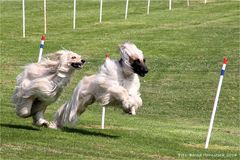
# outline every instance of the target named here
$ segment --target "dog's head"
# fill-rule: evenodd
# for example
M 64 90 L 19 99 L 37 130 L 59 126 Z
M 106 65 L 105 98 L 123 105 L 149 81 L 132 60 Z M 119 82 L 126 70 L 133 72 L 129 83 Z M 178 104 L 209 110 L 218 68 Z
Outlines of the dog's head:
M 135 44 L 128 42 L 122 43 L 119 47 L 121 55 L 121 60 L 129 69 L 131 71 L 143 77 L 148 73 L 148 69 L 145 63 L 145 58 L 144 60 L 143 52 L 139 49 L 137 48 Z
M 81 56 L 76 53 L 73 52 L 68 50 L 62 50 L 58 51 L 54 54 L 57 58 L 59 62 L 59 70 L 66 72 L 67 72 L 74 69 L 81 69 L 83 65 L 85 62 L 85 60 L 81 58 Z

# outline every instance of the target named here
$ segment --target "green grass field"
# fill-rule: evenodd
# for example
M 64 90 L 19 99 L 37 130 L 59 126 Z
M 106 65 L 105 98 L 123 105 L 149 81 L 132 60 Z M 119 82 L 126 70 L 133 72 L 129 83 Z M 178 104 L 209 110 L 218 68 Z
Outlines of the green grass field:
M 100 129 L 101 123 L 101 107 L 97 104 L 92 105 L 80 118 L 75 126 L 68 126 L 62 130 L 54 130 L 32 126 L 32 118 L 24 119 L 17 117 L 11 99 L 15 84 L 15 78 L 22 71 L 22 67 L 26 64 L 37 61 L 40 40 L 44 30 L 43 25 L 43 0 L 26 0 L 26 39 L 22 38 L 22 15 L 21 0 L 0 0 L 1 12 L 1 89 L 0 93 L 1 103 L 0 112 L 1 142 L 0 159 L 88 159 L 124 159 L 148 160 L 197 159 L 240 159 L 240 153 L 240 61 L 240 37 L 240 0 L 211 0 L 205 5 L 203 0 L 191 0 L 188 8 L 186 0 L 173 0 L 173 11 L 168 11 L 168 0 L 151 0 L 150 15 L 146 15 L 147 0 L 130 0 L 128 19 L 124 21 L 125 0 L 103 0 L 103 22 L 99 24 L 99 0 L 77 0 L 77 17 L 76 30 L 72 30 L 73 0 L 47 0 L 47 31 L 44 54 L 49 53 L 65 48 L 81 54 L 88 61 L 83 69 L 75 73 L 70 84 L 64 91 L 59 100 L 47 108 L 45 116 L 48 120 L 52 119 L 55 112 L 63 103 L 69 99 L 74 88 L 84 75 L 95 74 L 104 60 L 105 53 L 109 52 L 113 59 L 119 59 L 117 48 L 118 44 L 128 40 L 134 42 L 144 53 L 150 71 L 148 75 L 141 79 L 141 93 L 144 104 L 135 117 L 124 114 L 120 108 L 107 108 L 105 122 L 106 126 L 105 130 Z M 205 151 L 204 146 L 224 56 L 230 59 L 226 70 L 209 148 Z

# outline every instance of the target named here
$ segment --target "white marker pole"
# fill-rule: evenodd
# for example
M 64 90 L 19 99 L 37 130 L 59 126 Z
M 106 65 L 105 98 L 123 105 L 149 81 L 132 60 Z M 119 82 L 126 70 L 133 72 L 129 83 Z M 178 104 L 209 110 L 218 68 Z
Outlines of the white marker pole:
M 223 79 L 226 66 L 227 62 L 227 58 L 224 58 L 224 63 L 222 67 L 220 78 L 218 86 L 216 95 L 213 109 L 211 118 L 209 127 L 208 132 L 208 133 L 205 145 L 205 149 L 207 149 L 209 144 L 210 139 L 213 125 L 216 112 L 218 102 L 221 89 Z
M 172 0 L 169 0 L 169 10 L 173 9 L 172 8 Z
M 126 4 L 125 15 L 125 21 L 127 19 L 128 9 L 128 0 L 126 0 Z
M 23 38 L 25 38 L 25 0 L 22 0 L 22 19 L 23 17 L 22 21 L 23 25 L 22 23 L 23 27 Z
M 100 24 L 102 21 L 102 0 L 100 0 Z
M 148 0 L 147 13 L 147 15 L 149 15 L 150 7 L 150 0 Z
M 47 31 L 47 13 L 46 0 L 44 0 L 44 31 L 45 35 Z
M 41 41 L 40 44 L 40 48 L 39 53 L 38 62 L 40 62 L 42 57 L 43 49 L 44 47 L 45 35 L 42 35 Z
M 104 129 L 105 115 L 105 107 L 102 107 L 102 115 L 101 128 Z
M 73 28 L 75 31 L 76 21 L 76 0 L 74 0 L 74 5 L 73 18 Z
M 187 0 L 187 6 L 190 6 L 190 0 Z

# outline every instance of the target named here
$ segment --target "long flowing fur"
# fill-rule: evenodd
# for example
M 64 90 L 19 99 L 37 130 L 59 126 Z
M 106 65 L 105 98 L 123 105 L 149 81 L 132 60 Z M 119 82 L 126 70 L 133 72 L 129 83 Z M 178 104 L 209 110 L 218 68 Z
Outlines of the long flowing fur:
M 71 100 L 67 102 L 57 111 L 54 122 L 51 123 L 50 128 L 60 128 L 66 123 L 73 123 L 77 121 L 78 116 L 82 114 L 88 106 L 96 101 L 103 106 L 107 106 L 111 104 L 120 104 L 120 105 L 124 111 L 130 114 L 135 115 L 137 110 L 142 104 L 142 100 L 140 97 L 139 87 L 140 89 L 140 83 L 138 75 L 134 72 L 134 68 L 130 65 L 134 64 L 134 61 L 138 61 L 139 63 L 140 70 L 143 77 L 148 71 L 146 65 L 145 67 L 142 51 L 137 48 L 134 44 L 127 42 L 120 46 L 120 50 L 121 58 L 119 61 L 106 58 L 105 63 L 101 67 L 98 73 L 93 75 L 84 77 L 79 83 L 73 92 Z
M 33 116 L 33 123 L 37 125 L 48 124 L 48 122 L 43 119 L 43 113 L 48 105 L 56 101 L 60 95 L 64 87 L 68 84 L 73 73 L 75 69 L 81 68 L 84 62 L 81 58 L 81 56 L 73 52 L 66 50 L 61 50 L 57 52 L 49 55 L 48 54 L 47 58 L 43 58 L 41 62 L 37 63 L 33 63 L 26 65 L 22 73 L 17 76 L 17 81 L 14 93 L 12 99 L 16 107 L 16 113 L 18 116 L 26 118 L 27 117 Z

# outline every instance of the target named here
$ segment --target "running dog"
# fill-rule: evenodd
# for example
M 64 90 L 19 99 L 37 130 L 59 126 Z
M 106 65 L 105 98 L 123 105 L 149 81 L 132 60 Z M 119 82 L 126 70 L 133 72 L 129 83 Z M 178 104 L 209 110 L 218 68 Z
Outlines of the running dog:
M 16 114 L 20 117 L 26 118 L 33 116 L 33 124 L 39 126 L 48 126 L 49 122 L 43 118 L 43 115 L 48 105 L 49 105 L 56 101 L 60 95 L 64 87 L 69 83 L 71 76 L 74 72 L 75 69 L 81 69 L 85 61 L 81 57 L 81 56 L 73 52 L 66 50 L 61 50 L 49 55 L 38 63 L 33 63 L 26 65 L 24 71 L 17 76 L 17 82 L 14 93 L 12 99 L 16 107 Z

